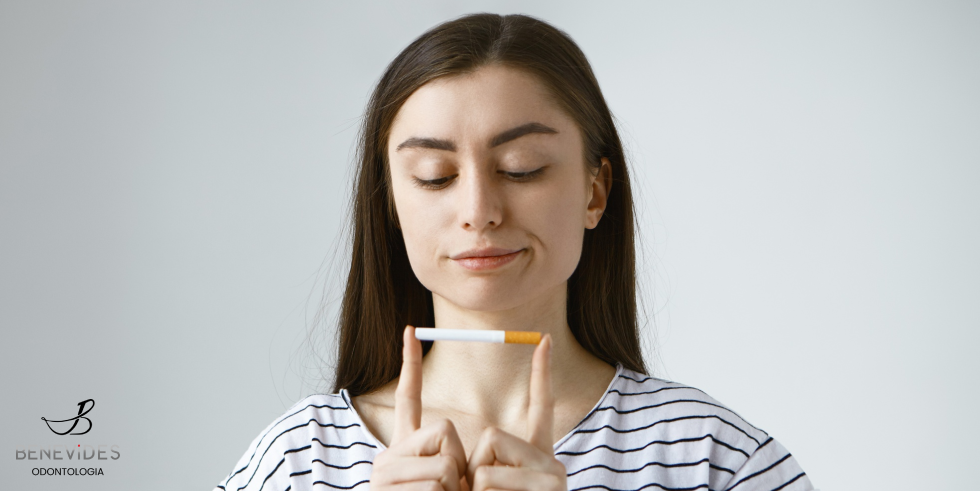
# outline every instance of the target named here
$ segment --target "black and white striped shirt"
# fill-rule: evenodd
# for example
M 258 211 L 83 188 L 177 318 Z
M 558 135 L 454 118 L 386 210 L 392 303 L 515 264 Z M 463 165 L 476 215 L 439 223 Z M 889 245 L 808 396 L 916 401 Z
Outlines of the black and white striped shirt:
M 566 466 L 568 490 L 602 489 L 607 491 L 618 490 L 812 491 L 814 486 L 789 452 L 777 441 L 698 389 L 637 373 L 618 364 L 616 374 L 600 401 L 573 430 L 554 444 L 556 458 Z M 374 457 L 386 447 L 367 430 L 345 389 L 336 394 L 314 394 L 297 403 L 255 438 L 229 475 L 214 489 L 229 491 L 296 491 L 312 489 L 368 490 Z

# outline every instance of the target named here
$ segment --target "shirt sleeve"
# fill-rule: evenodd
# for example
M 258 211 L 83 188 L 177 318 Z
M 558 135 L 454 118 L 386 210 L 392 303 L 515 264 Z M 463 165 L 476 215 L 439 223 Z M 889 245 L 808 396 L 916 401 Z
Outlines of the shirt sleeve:
M 752 453 L 750 457 L 738 468 L 733 476 L 726 485 L 721 488 L 725 491 L 816 491 L 807 476 L 791 453 L 778 442 L 770 437 Z
M 238 460 L 231 472 L 219 483 L 214 487 L 212 491 L 248 491 L 262 489 L 270 489 L 275 490 L 284 489 L 289 486 L 288 477 L 291 470 L 283 451 L 293 445 L 288 438 L 289 426 L 292 422 L 288 418 L 296 414 L 290 407 L 289 414 L 271 423 L 258 435 L 254 438 L 244 453 Z
M 239 486 L 244 485 L 247 490 L 251 480 L 243 482 L 236 482 L 232 485 L 232 481 L 239 476 L 243 478 L 247 477 L 251 469 L 251 475 L 255 473 L 253 461 L 257 460 L 256 455 L 260 450 L 260 445 L 272 428 L 272 424 L 261 433 L 255 437 L 245 452 L 239 459 L 232 470 L 212 491 L 222 491 L 237 490 Z

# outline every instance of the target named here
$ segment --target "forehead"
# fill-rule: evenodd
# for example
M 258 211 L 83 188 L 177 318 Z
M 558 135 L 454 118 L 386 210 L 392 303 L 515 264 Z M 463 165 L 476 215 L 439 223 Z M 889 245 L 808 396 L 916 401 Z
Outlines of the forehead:
M 521 70 L 492 64 L 467 74 L 443 77 L 432 81 L 419 88 L 409 97 L 398 111 L 390 132 L 389 149 L 405 138 L 423 136 L 451 138 L 455 140 L 482 139 L 493 133 L 533 121 L 553 127 L 564 133 L 573 128 L 575 124 L 554 101 L 544 84 L 536 76 Z

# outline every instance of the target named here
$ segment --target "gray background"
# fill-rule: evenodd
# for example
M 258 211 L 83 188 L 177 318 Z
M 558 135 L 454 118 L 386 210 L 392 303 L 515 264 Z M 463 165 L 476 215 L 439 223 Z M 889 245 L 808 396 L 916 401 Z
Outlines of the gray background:
M 337 299 L 346 253 L 341 239 L 355 133 L 368 93 L 390 59 L 425 29 L 460 14 L 478 11 L 534 14 L 567 31 L 588 54 L 632 156 L 643 244 L 642 283 L 648 349 L 656 375 L 698 386 L 784 442 L 820 489 L 963 489 L 973 483 L 978 452 L 977 386 L 980 315 L 980 90 L 980 5 L 976 2 L 608 2 L 600 7 L 560 2 L 178 2 L 0 1 L 0 368 L 0 481 L 6 489 L 209 489 L 226 475 L 256 435 L 296 399 L 325 388 L 319 374 L 330 373 L 331 333 L 311 328 L 321 295 Z M 14 460 L 15 448 L 64 444 L 119 444 L 121 460 L 100 463 L 104 477 L 33 477 L 30 468 L 40 463 Z M 79 400 L 94 398 L 94 429 L 85 436 L 53 436 L 39 419 L 71 417 Z

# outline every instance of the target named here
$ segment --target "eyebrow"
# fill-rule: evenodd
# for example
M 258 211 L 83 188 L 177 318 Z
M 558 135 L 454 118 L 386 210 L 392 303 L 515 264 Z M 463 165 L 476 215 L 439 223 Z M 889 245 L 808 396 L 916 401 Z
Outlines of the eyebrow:
M 529 134 L 558 134 L 557 130 L 543 124 L 535 122 L 530 122 L 502 132 L 491 138 L 488 144 L 490 149 Z M 400 144 L 396 147 L 396 151 L 406 148 L 420 148 L 442 150 L 455 152 L 457 150 L 456 146 L 452 141 L 442 139 L 422 137 L 411 137 Z

